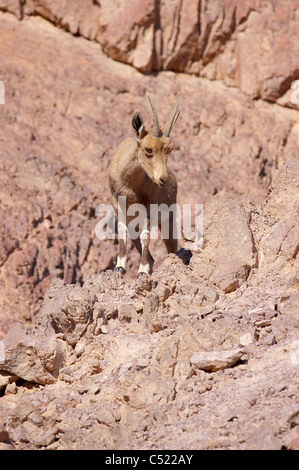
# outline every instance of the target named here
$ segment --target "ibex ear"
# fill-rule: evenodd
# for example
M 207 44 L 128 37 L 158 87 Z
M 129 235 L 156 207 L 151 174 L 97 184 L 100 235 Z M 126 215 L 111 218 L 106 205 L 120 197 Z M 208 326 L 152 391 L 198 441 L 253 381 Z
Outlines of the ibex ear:
M 142 115 L 139 111 L 138 111 L 134 113 L 131 120 L 131 124 L 136 135 L 139 139 L 144 137 L 146 134 L 145 128 L 144 125 L 144 121 Z

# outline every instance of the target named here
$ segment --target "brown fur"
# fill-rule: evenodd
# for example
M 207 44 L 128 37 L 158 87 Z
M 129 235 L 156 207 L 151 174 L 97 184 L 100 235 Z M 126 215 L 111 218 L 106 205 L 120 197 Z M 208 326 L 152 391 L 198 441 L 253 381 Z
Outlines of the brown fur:
M 158 137 L 153 137 L 151 131 L 147 132 L 145 128 L 142 116 L 140 112 L 136 112 L 132 118 L 132 126 L 136 135 L 136 139 L 128 138 L 121 143 L 112 159 L 109 170 L 109 184 L 112 196 L 112 203 L 118 217 L 118 196 L 125 196 L 127 207 L 135 203 L 141 204 L 146 207 L 148 218 L 144 223 L 144 229 L 149 229 L 149 213 L 151 204 L 166 204 L 169 206 L 176 203 L 177 189 L 177 182 L 174 173 L 168 168 L 167 164 L 168 158 L 173 149 L 173 145 L 169 137 L 166 137 L 163 133 L 166 123 L 161 129 L 161 135 Z M 153 261 L 148 248 L 149 242 L 149 238 L 141 243 L 139 239 L 133 241 L 141 256 L 141 263 L 139 269 L 139 274 L 143 273 L 142 268 L 149 263 L 151 273 Z M 177 240 L 172 238 L 172 232 L 168 240 L 164 240 L 168 253 L 177 251 Z M 120 256 L 124 257 L 124 244 L 122 240 Z M 126 224 L 130 223 L 128 219 L 124 223 Z

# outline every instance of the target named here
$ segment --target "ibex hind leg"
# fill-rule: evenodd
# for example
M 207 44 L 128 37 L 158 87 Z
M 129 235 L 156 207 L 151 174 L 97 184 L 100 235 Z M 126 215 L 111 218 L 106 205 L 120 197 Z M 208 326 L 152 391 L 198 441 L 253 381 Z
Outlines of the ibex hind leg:
M 178 227 L 176 223 L 176 213 L 171 212 L 170 210 L 169 217 L 169 218 L 159 223 L 159 228 L 160 232 L 168 253 L 174 253 L 176 254 L 178 250 Z M 172 206 L 174 205 L 173 203 Z
M 174 225 L 173 220 L 173 214 L 170 214 L 169 221 L 168 219 L 169 227 L 169 231 L 167 235 L 163 240 L 165 244 L 168 254 L 170 253 L 174 253 L 176 254 L 178 250 L 177 227 Z M 161 225 L 160 227 L 160 231 L 161 229 Z
M 174 253 L 176 254 L 178 250 L 178 241 L 176 239 L 172 239 L 170 238 L 168 239 L 164 239 L 164 241 L 168 254 L 170 253 Z

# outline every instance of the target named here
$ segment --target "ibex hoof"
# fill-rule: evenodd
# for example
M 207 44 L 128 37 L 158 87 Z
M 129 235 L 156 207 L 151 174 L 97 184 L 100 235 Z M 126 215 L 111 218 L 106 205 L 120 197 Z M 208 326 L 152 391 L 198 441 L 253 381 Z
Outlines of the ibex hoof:
M 137 276 L 139 278 L 140 278 L 145 275 L 146 277 L 147 273 L 143 272 L 139 272 Z
M 123 267 L 117 267 L 116 266 L 115 271 L 118 272 L 123 275 L 127 272 L 126 271 Z

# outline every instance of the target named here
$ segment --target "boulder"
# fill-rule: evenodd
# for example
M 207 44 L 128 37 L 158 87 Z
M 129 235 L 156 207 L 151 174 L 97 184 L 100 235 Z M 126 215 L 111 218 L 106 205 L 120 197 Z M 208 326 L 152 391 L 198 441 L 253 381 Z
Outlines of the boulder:
M 0 365 L 0 370 L 8 372 L 22 379 L 40 384 L 45 384 L 54 383 L 58 376 L 60 368 L 64 365 L 67 353 L 67 349 L 64 342 L 56 338 L 54 330 L 49 326 L 42 330 L 38 329 L 32 332 L 27 331 L 21 324 L 15 324 L 9 331 L 4 340 L 4 360 Z
M 238 362 L 242 357 L 245 353 L 240 349 L 233 349 L 235 350 L 219 351 L 205 351 L 197 352 L 193 354 L 190 360 L 192 366 L 198 369 L 206 371 L 216 371 L 225 369 L 232 366 Z
M 247 216 L 245 211 L 236 197 L 233 197 L 226 192 L 222 192 L 210 199 L 204 207 L 204 241 L 202 250 L 194 254 L 190 262 L 190 264 L 197 274 L 205 279 L 207 279 L 227 293 L 234 291 L 244 283 L 248 277 L 251 269 L 256 266 L 257 258 L 252 233 L 250 229 Z

